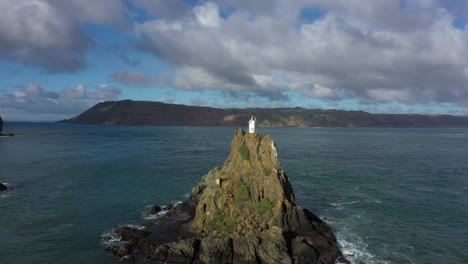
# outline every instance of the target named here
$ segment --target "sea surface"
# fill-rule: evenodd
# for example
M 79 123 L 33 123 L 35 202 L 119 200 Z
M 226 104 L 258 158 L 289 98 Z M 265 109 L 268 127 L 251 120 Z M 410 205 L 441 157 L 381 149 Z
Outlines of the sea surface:
M 234 134 L 235 127 L 160 127 L 102 126 L 43 123 L 7 123 L 4 127 L 5 132 L 14 132 L 17 136 L 0 138 L 0 182 L 6 183 L 13 190 L 0 194 L 0 264 L 62 263 L 93 264 L 120 263 L 105 251 L 103 245 L 114 228 L 126 225 L 138 225 L 146 221 L 144 213 L 149 205 L 173 203 L 187 199 L 192 187 L 213 167 L 222 165 L 230 150 L 230 142 Z M 345 255 L 354 263 L 468 263 L 468 129 L 398 129 L 376 128 L 258 128 L 258 133 L 269 133 L 277 144 L 282 165 L 291 180 L 299 205 L 308 208 L 331 225 L 335 232 Z

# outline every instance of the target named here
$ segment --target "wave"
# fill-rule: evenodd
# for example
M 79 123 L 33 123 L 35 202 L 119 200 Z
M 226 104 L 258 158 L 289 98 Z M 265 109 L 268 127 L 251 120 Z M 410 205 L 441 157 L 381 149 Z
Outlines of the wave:
M 334 229 L 338 244 L 345 258 L 350 261 L 351 264 L 390 264 L 401 263 L 414 263 L 411 259 L 404 255 L 398 254 L 398 258 L 392 257 L 391 258 L 392 252 L 387 252 L 380 256 L 378 252 L 373 252 L 363 237 L 352 231 L 347 227 L 345 222 L 341 221 L 336 224 L 327 217 L 320 217 L 325 221 Z M 387 248 L 388 245 L 382 244 L 380 248 Z M 337 262 L 336 264 L 341 264 Z
M 344 205 L 349 205 L 361 202 L 357 200 L 355 201 L 348 202 L 334 203 L 328 203 L 332 206 L 337 208 L 335 209 L 339 209 L 340 210 L 344 208 Z
M 165 215 L 168 211 L 169 210 L 162 209 L 161 211 L 155 214 L 151 215 L 147 215 L 146 212 L 147 211 L 146 209 L 143 213 L 142 211 L 142 218 L 146 220 L 154 220 L 159 218 Z M 182 203 L 182 201 L 171 201 L 170 206 L 171 204 L 173 208 L 174 207 Z M 148 209 L 153 205 L 149 205 L 145 207 Z M 161 208 L 165 208 L 165 206 L 163 205 L 159 205 Z
M 107 232 L 104 232 L 101 236 L 101 242 L 104 246 L 108 247 L 109 246 L 116 246 L 122 244 L 128 243 L 127 241 L 123 241 L 121 237 L 115 233 L 116 228 L 111 230 Z M 166 214 L 169 210 L 163 210 L 153 215 L 148 216 L 146 215 L 146 211 L 142 213 L 142 215 L 143 219 L 148 220 L 154 220 Z M 127 225 L 119 226 L 119 228 L 125 226 L 132 228 L 141 230 L 145 228 L 145 226 L 140 225 L 128 224 Z M 174 207 L 182 203 L 182 201 L 171 201 L 172 202 L 170 204 Z M 146 207 L 148 208 L 151 206 L 149 205 Z M 162 209 L 165 206 L 161 206 Z
M 337 240 L 342 252 L 346 259 L 348 259 L 351 263 L 355 264 L 364 263 L 368 264 L 379 263 L 389 263 L 387 262 L 377 261 L 376 257 L 368 251 L 368 246 L 363 239 L 356 234 L 346 233 L 340 232 L 336 232 Z
M 382 202 L 380 200 L 376 199 L 368 199 L 366 200 L 365 201 L 365 202 L 370 203 L 376 203 L 380 204 Z
M 116 246 L 122 244 L 129 243 L 126 241 L 122 240 L 122 238 L 118 235 L 115 232 L 116 229 L 112 229 L 112 230 L 108 232 L 104 232 L 101 236 L 101 243 L 106 246 Z M 140 230 L 144 229 L 146 227 L 139 225 L 129 224 L 124 226 L 128 227 Z M 121 225 L 119 228 L 122 227 Z
M 364 263 L 369 264 L 377 264 L 389 263 L 387 262 L 377 261 L 377 258 L 369 251 L 368 246 L 365 242 L 360 236 L 353 232 L 349 231 L 349 229 L 345 226 L 343 221 L 338 221 L 335 224 L 335 220 L 331 217 L 321 215 L 320 218 L 333 228 L 337 239 L 338 244 L 345 258 L 351 262 L 351 264 L 360 264 Z M 358 201 L 349 202 L 344 204 L 360 202 Z M 341 264 L 339 261 L 334 264 Z
M 15 187 L 15 185 L 10 183 L 1 183 L 7 187 L 7 190 L 3 191 L 0 195 L 0 199 L 1 199 L 11 196 L 11 193 Z

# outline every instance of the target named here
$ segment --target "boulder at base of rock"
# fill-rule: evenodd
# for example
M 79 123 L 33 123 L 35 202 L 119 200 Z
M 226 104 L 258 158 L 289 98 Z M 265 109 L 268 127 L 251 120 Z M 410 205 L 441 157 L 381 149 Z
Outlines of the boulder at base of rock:
M 7 186 L 3 185 L 5 184 L 0 183 L 0 192 L 2 192 L 7 190 Z
M 146 215 L 153 215 L 161 211 L 161 207 L 158 205 L 154 205 L 150 207 L 146 213 Z
M 190 263 L 215 264 L 219 263 L 260 264 L 289 264 L 296 263 L 313 264 L 350 263 L 343 257 L 334 234 L 328 225 L 308 210 L 296 205 L 293 191 L 289 178 L 282 169 L 275 144 L 269 136 L 252 133 L 247 134 L 239 128 L 232 141 L 230 154 L 221 168 L 216 167 L 205 175 L 199 184 L 194 187 L 188 200 L 172 208 L 163 216 L 155 220 L 154 225 L 145 224 L 142 229 L 122 228 L 115 232 L 123 239 L 123 244 L 111 245 L 107 248 L 119 257 L 130 254 L 141 254 L 152 260 L 165 263 Z

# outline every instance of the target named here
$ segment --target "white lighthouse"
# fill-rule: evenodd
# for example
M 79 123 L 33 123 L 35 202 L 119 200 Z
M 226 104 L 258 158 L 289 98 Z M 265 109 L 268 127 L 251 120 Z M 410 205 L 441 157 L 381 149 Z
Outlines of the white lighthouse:
M 255 130 L 255 126 L 256 118 L 254 118 L 253 115 L 249 121 L 249 133 L 256 133 Z

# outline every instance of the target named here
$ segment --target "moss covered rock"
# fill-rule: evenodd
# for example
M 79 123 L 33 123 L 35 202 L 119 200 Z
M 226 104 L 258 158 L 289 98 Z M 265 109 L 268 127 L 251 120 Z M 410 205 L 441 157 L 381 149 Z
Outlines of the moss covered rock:
M 206 263 L 334 263 L 338 260 L 343 263 L 347 263 L 337 245 L 335 236 L 327 225 L 311 212 L 296 205 L 293 191 L 289 178 L 282 169 L 274 141 L 267 135 L 245 133 L 242 129 L 237 129 L 231 144 L 231 152 L 221 168 L 215 168 L 203 177 L 202 181 L 193 188 L 190 199 L 169 211 L 167 215 L 157 220 L 155 225 L 146 227 L 144 231 L 152 234 L 135 243 L 126 243 L 135 252 L 144 252 L 149 259 L 171 263 L 171 260 L 177 259 L 176 263 L 191 263 L 195 260 Z M 168 252 L 185 252 L 185 257 L 181 256 L 168 258 Z M 190 247 L 186 246 L 187 239 L 191 239 Z M 170 251 L 175 246 L 178 250 Z

